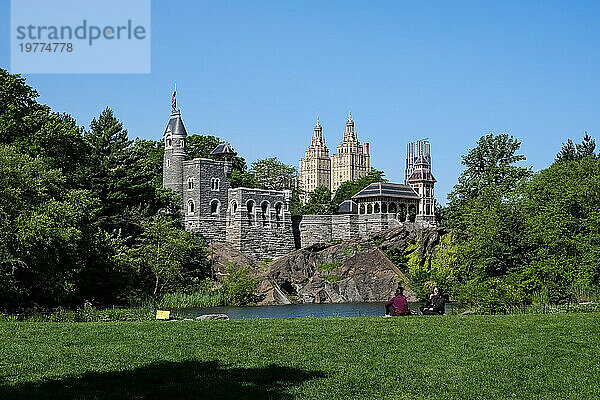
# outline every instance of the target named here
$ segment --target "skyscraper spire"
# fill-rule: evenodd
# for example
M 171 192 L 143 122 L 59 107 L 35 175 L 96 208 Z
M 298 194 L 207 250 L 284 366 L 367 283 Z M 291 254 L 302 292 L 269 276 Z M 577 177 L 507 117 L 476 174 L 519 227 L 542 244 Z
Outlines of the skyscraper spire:
M 356 140 L 356 136 L 354 130 L 354 122 L 352 119 L 351 112 L 349 112 L 349 116 L 346 125 L 346 130 L 344 134 L 344 139 L 347 140 Z
M 317 144 L 324 145 L 324 141 L 322 133 L 322 127 L 320 124 L 319 117 L 317 114 L 317 121 L 314 129 L 313 142 L 315 141 L 319 143 Z

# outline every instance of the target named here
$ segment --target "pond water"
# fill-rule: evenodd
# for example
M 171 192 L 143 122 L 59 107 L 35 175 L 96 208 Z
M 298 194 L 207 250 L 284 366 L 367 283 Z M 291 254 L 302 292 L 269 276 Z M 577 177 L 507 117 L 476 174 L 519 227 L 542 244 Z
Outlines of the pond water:
M 269 306 L 243 307 L 223 307 L 201 308 L 190 308 L 177 310 L 177 314 L 187 318 L 194 318 L 198 315 L 223 313 L 228 315 L 230 319 L 263 318 L 291 318 L 314 317 L 330 317 L 383 316 L 385 312 L 384 302 L 375 302 L 371 303 L 352 303 L 330 304 L 300 304 Z M 417 311 L 422 303 L 414 302 L 416 303 L 409 303 L 409 309 Z M 447 314 L 453 307 L 452 304 L 446 304 L 446 310 Z

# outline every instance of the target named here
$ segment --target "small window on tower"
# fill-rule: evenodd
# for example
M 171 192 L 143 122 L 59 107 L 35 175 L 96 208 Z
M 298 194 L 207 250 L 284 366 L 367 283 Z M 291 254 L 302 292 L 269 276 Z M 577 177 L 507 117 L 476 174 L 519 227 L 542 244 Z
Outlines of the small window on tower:
M 166 168 L 170 168 L 171 161 L 172 160 L 168 159 L 166 161 Z
M 189 177 L 188 180 L 188 190 L 192 190 L 194 187 L 194 183 L 193 178 Z
M 213 216 L 218 216 L 219 214 L 220 204 L 218 200 L 214 199 L 215 200 L 212 200 L 210 204 L 211 214 Z

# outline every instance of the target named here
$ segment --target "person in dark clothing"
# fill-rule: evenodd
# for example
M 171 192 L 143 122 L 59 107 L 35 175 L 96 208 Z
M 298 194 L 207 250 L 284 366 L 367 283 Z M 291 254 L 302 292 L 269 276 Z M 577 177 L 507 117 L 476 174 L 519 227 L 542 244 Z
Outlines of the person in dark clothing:
M 403 288 L 400 286 L 398 286 L 394 297 L 388 301 L 385 305 L 386 311 L 386 315 L 393 316 L 405 316 L 411 314 L 408 305 L 406 297 L 403 294 Z
M 445 299 L 439 287 L 434 287 L 433 294 L 431 294 L 429 300 L 428 304 L 421 306 L 420 309 L 422 315 L 441 315 L 445 314 Z

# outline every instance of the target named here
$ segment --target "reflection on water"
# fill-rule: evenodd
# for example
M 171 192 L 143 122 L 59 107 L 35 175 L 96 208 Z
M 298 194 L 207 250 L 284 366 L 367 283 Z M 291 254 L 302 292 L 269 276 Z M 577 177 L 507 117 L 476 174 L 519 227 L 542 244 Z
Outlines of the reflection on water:
M 245 307 L 223 307 L 179 309 L 176 313 L 183 317 L 192 318 L 205 314 L 215 314 L 220 313 L 227 314 L 230 319 L 263 318 L 290 318 L 313 317 L 331 317 L 335 316 L 344 317 L 367 316 L 383 316 L 385 312 L 384 302 L 377 302 L 375 303 L 353 303 L 331 304 L 300 304 L 269 306 Z M 416 311 L 422 303 L 409 303 L 409 308 Z M 446 312 L 450 311 L 453 305 L 446 305 Z

